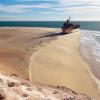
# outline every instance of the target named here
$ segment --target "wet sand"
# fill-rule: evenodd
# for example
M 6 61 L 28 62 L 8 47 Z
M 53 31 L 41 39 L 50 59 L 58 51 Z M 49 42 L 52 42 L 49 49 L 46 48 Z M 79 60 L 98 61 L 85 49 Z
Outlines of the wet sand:
M 80 41 L 80 33 L 78 32 L 73 32 L 75 33 L 65 35 L 63 36 L 59 36 L 57 40 L 54 40 L 48 44 L 45 44 L 45 47 L 39 47 L 35 53 L 32 56 L 30 60 L 30 66 L 29 70 L 30 78 L 32 81 L 35 81 L 51 85 L 61 85 L 74 89 L 75 91 L 83 93 L 95 98 L 98 100 L 99 100 L 100 96 L 98 88 L 95 82 L 91 76 L 88 69 L 89 67 L 89 66 L 84 60 L 81 56 L 80 53 L 80 49 L 79 49 L 80 44 L 79 39 Z

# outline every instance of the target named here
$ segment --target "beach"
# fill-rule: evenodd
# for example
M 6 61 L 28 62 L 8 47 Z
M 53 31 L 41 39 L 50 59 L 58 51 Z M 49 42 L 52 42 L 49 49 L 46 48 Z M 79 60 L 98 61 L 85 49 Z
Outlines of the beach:
M 39 82 L 45 84 L 56 86 L 64 86 L 72 89 L 80 93 L 86 94 L 90 96 L 99 100 L 100 96 L 100 92 L 95 81 L 94 80 L 91 76 L 89 70 L 88 70 L 90 66 L 86 62 L 81 55 L 80 50 L 80 33 L 79 31 L 69 34 L 64 35 L 61 34 L 59 28 L 58 30 L 54 28 L 19 28 L 14 27 L 12 28 L 7 27 L 5 28 L 0 28 L 0 72 L 6 73 L 10 73 L 15 74 L 24 78 L 29 79 L 34 82 Z

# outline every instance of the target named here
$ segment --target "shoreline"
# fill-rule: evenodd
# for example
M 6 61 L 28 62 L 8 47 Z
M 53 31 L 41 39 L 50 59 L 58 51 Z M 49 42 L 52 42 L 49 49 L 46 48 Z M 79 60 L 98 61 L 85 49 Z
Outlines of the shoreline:
M 96 61 L 100 59 L 97 58 L 97 54 L 94 54 L 98 51 L 94 49 L 98 49 L 94 46 L 96 45 L 97 46 L 96 42 L 97 44 L 97 41 L 95 35 L 98 34 L 94 32 L 96 31 L 83 31 L 82 33 L 84 34 L 81 34 L 81 38 L 80 42 L 81 46 L 80 44 L 81 48 L 80 46 L 81 52 L 81 53 L 83 57 L 87 62 L 90 66 L 90 68 L 95 77 L 99 80 L 100 80 L 100 76 L 99 72 L 100 68 L 99 65 L 100 67 L 100 62 Z
M 89 72 L 92 78 L 93 78 L 97 85 L 100 92 L 100 75 L 98 71 L 96 70 L 99 70 L 99 64 L 96 60 L 95 54 L 94 56 L 92 49 L 94 48 L 92 48 L 92 44 L 87 40 L 83 39 L 88 37 L 81 36 L 80 39 L 81 37 L 80 42 L 80 54 L 81 54 L 83 58 L 87 63 L 90 67 L 87 68 L 87 69 Z M 94 68 L 96 65 L 96 69 Z M 83 32 L 83 34 L 84 34 L 84 33 Z M 87 32 L 87 34 L 88 34 L 88 33 Z M 85 42 L 84 43 L 84 41 L 85 41 Z
M 79 33 L 76 32 L 76 34 L 74 33 L 68 34 L 57 38 L 57 40 L 55 40 L 51 41 L 48 45 L 47 43 L 46 46 L 41 48 L 42 47 L 36 48 L 39 50 L 32 55 L 30 63 L 31 69 L 30 67 L 31 73 L 30 72 L 31 80 L 32 80 L 46 84 L 53 85 L 60 85 L 67 86 L 70 88 L 74 89 L 75 91 L 87 94 L 90 96 L 94 97 L 98 100 L 99 100 L 99 91 L 98 91 L 96 83 L 95 83 L 93 78 L 91 77 L 89 72 L 88 72 L 87 68 L 90 67 L 87 63 L 86 60 L 85 62 L 81 56 L 79 48 Z M 81 80 L 81 75 L 84 78 L 82 79 Z M 71 72 L 67 71 L 69 70 L 73 72 Z M 63 50 L 67 50 L 68 51 L 63 51 Z M 68 43 L 64 42 L 67 41 Z M 68 62 L 66 62 L 67 59 Z M 82 67 L 82 68 L 79 67 L 83 66 Z M 67 76 L 66 77 L 66 78 L 63 77 Z M 67 46 L 68 48 L 65 47 Z M 72 62 L 73 64 L 70 63 Z M 66 60 L 64 60 L 65 58 Z M 78 74 L 79 72 L 79 76 Z M 87 85 L 86 83 L 87 81 Z M 68 56 L 65 56 L 66 55 Z M 60 67 L 61 66 L 63 67 Z M 69 66 L 71 67 L 68 67 Z M 56 68 L 57 67 L 59 68 Z M 74 68 L 75 67 L 77 68 Z M 52 74 L 49 74 L 50 73 Z

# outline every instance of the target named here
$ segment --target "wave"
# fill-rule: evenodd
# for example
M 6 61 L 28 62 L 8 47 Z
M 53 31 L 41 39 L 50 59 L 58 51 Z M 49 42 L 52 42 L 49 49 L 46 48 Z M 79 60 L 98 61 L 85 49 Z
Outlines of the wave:
M 100 63 L 100 31 L 96 31 L 86 30 L 81 30 L 81 39 L 80 40 L 81 44 L 88 44 L 91 48 L 92 52 L 95 57 L 97 62 Z
M 94 79 L 98 86 L 98 89 L 100 89 L 100 71 L 99 73 L 100 69 L 100 31 L 96 31 L 86 30 L 81 30 L 80 43 L 80 51 L 82 55 L 87 62 L 89 64 L 90 64 L 89 72 L 92 78 Z

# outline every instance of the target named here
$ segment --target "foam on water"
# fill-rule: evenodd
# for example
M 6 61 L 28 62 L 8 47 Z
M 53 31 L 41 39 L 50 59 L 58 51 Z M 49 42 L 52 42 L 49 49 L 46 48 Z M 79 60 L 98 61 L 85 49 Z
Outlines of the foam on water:
M 97 62 L 100 63 L 100 31 L 95 31 L 85 30 L 81 30 L 81 34 L 82 32 L 81 36 L 81 40 L 80 41 L 82 45 L 82 43 L 87 44 L 92 48 L 92 52 L 95 57 Z
M 96 62 L 100 65 L 100 31 L 96 31 L 86 30 L 81 30 L 80 43 L 80 51 L 84 58 L 85 56 L 86 60 L 91 60 L 92 62 L 91 58 L 92 59 L 91 57 L 93 56 L 89 57 L 87 56 L 92 55 L 94 56 L 92 57 L 94 57 Z M 98 87 L 99 90 L 100 88 L 100 79 L 99 81 L 97 77 L 95 77 L 95 76 L 90 70 L 90 68 L 88 69 L 91 76 L 95 81 L 97 83 Z M 84 52 L 89 52 L 85 54 L 87 54 L 88 55 L 83 55 L 86 53 Z M 97 67 L 95 65 L 92 66 Z

